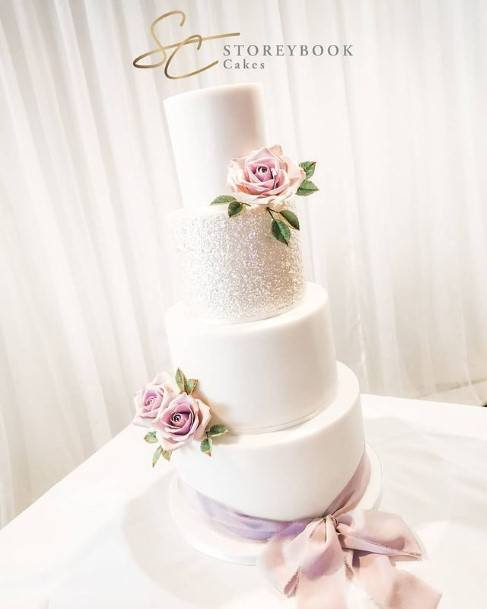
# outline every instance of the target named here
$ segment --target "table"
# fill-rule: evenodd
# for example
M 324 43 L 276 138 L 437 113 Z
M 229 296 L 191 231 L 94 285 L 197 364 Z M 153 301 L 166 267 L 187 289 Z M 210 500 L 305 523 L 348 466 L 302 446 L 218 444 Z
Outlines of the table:
M 151 447 L 142 441 L 143 430 L 130 426 L 112 440 L 0 531 L 0 609 L 269 609 L 293 606 L 293 600 L 284 600 L 270 589 L 258 569 L 220 562 L 197 553 L 183 541 L 171 522 L 166 503 L 167 488 L 173 473 L 171 465 L 161 461 L 154 471 L 150 465 Z M 383 466 L 384 488 L 381 509 L 397 512 L 413 527 L 425 546 L 429 558 L 419 562 L 401 563 L 399 568 L 409 569 L 443 592 L 440 609 L 481 609 L 487 604 L 487 408 L 364 395 L 363 402 L 367 439 L 379 456 Z M 358 606 L 371 607 L 367 600 L 361 599 Z

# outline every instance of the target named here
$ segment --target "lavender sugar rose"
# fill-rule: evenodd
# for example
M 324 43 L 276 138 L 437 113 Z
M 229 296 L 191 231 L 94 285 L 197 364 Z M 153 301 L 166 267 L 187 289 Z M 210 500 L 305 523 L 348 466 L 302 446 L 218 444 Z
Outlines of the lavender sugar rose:
M 302 196 L 307 196 L 317 191 L 317 187 L 310 179 L 314 174 L 316 163 L 311 161 L 302 162 L 298 165 L 283 154 L 281 146 L 276 145 L 255 150 L 242 157 L 231 160 L 228 172 L 228 183 L 234 195 L 221 195 L 212 200 L 211 205 L 220 204 L 228 204 L 228 214 L 230 218 L 239 214 L 247 207 L 256 207 L 260 206 L 266 209 L 271 219 L 271 232 L 273 237 L 288 246 L 291 236 L 291 230 L 300 230 L 298 216 L 290 209 L 286 209 L 286 205 L 295 195 Z
M 160 441 L 163 449 L 171 451 L 181 447 L 189 440 L 197 440 L 201 441 L 204 437 L 206 428 L 211 418 L 210 409 L 204 402 L 185 393 L 182 393 L 174 398 L 153 423 L 154 429 L 160 432 Z
M 154 380 L 137 393 L 134 398 L 136 414 L 133 423 L 139 425 L 149 427 L 177 394 L 170 384 L 168 375 L 160 374 Z
M 231 161 L 228 174 L 228 182 L 233 192 L 237 194 L 240 201 L 254 204 L 265 205 L 272 202 L 274 206 L 285 201 L 294 196 L 306 176 L 305 171 L 290 159 L 284 156 L 280 145 L 276 145 L 269 148 L 263 148 L 253 152 L 248 155 Z

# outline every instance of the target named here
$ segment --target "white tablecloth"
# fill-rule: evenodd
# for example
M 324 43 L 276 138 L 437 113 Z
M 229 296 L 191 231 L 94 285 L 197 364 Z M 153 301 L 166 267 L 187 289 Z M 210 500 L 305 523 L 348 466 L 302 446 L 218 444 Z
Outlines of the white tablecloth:
M 270 589 L 258 569 L 220 562 L 198 554 L 181 539 L 168 514 L 166 491 L 173 472 L 171 466 L 162 460 L 154 470 L 150 467 L 151 447 L 142 441 L 143 430 L 130 426 L 0 531 L 0 609 L 268 609 L 294 605 L 292 600 L 284 601 Z M 381 509 L 400 513 L 422 540 L 428 555 L 426 560 L 398 565 L 418 574 L 444 593 L 440 609 L 481 609 L 487 606 L 487 409 L 363 395 L 367 439 L 382 460 L 384 488 Z M 369 607 L 367 600 L 359 600 L 356 606 Z

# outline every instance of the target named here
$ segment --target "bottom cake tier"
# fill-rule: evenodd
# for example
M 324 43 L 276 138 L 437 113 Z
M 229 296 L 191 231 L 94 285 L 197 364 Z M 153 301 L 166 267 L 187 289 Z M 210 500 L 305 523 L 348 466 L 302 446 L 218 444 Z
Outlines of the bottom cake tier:
M 203 456 L 195 442 L 174 452 L 173 461 L 182 480 L 200 493 L 237 511 L 250 516 L 280 520 L 293 520 L 320 515 L 345 486 L 355 471 L 363 455 L 365 448 L 358 382 L 354 374 L 342 364 L 338 364 L 338 389 L 334 402 L 310 420 L 285 430 L 258 434 L 226 435 L 215 446 L 211 457 Z

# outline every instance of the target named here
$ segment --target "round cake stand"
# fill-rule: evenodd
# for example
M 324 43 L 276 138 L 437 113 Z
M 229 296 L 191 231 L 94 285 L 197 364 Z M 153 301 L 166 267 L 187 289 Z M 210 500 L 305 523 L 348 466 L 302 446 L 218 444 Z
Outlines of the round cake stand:
M 201 552 L 218 559 L 240 564 L 254 565 L 265 546 L 265 542 L 242 539 L 212 528 L 206 518 L 189 505 L 180 491 L 179 492 L 176 475 L 171 482 L 169 490 L 169 506 L 172 517 L 186 541 L 196 549 Z M 370 460 L 371 470 L 371 477 L 365 493 L 355 509 L 372 509 L 378 505 L 381 496 L 382 482 L 382 473 L 380 461 L 371 447 L 367 445 L 367 453 Z

